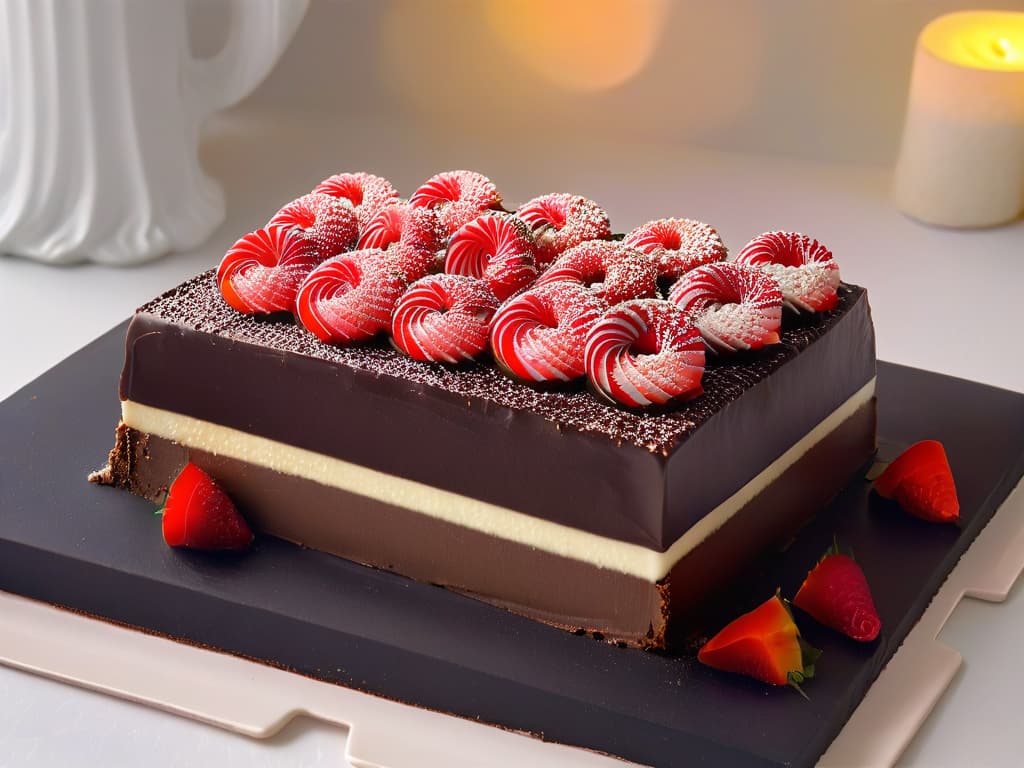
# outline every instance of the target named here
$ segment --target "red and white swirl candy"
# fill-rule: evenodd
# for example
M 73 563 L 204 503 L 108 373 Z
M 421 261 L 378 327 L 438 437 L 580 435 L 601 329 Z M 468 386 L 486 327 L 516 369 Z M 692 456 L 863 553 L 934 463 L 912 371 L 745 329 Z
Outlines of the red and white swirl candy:
M 491 321 L 500 303 L 484 280 L 463 275 L 439 274 L 425 277 L 412 284 L 397 302 L 391 320 L 391 335 L 396 346 L 414 359 L 429 362 L 460 363 L 474 359 L 487 349 Z
M 531 288 L 502 305 L 492 320 L 490 343 L 496 362 L 511 376 L 529 382 L 569 381 L 585 374 L 584 347 L 587 333 L 607 307 L 607 303 L 585 287 L 574 283 L 560 282 Z
M 433 252 L 442 247 L 444 237 L 435 212 L 429 209 L 415 207 L 407 203 L 397 203 L 384 208 L 375 215 L 363 229 L 358 242 L 358 248 L 386 249 L 395 244 Z
M 485 280 L 499 300 L 503 301 L 534 281 L 537 276 L 532 240 L 529 230 L 521 220 L 509 215 L 495 213 L 480 216 L 459 228 L 449 240 L 444 268 L 447 273 L 477 277 Z
M 408 281 L 412 282 L 439 269 L 441 262 L 438 251 L 442 246 L 443 240 L 436 214 L 432 210 L 412 207 L 405 202 L 386 207 L 370 220 L 364 229 L 358 243 L 358 249 L 386 250 L 400 265 Z
M 611 305 L 631 299 L 653 297 L 657 290 L 657 267 L 651 257 L 642 252 L 611 241 L 596 240 L 582 243 L 567 250 L 538 278 L 537 285 L 567 281 L 587 286 Z
M 497 209 L 501 206 L 502 198 L 495 185 L 485 176 L 474 171 L 458 170 L 440 173 L 432 177 L 419 187 L 409 199 L 409 204 L 418 208 L 428 208 L 436 211 L 446 236 L 453 233 L 462 226 L 475 218 L 488 209 Z
M 561 193 L 554 193 L 535 198 L 522 205 L 516 213 L 532 230 L 535 243 L 538 268 L 543 269 L 568 249 L 587 241 L 608 238 L 611 234 L 610 220 L 606 211 L 593 201 L 577 195 Z
M 754 350 L 779 342 L 782 311 L 782 294 L 777 281 L 771 276 L 755 268 L 731 262 L 721 262 L 703 266 L 686 273 L 677 281 L 669 295 L 669 300 L 694 317 L 694 322 L 708 346 L 718 351 L 727 353 L 742 350 Z
M 622 243 L 641 250 L 653 257 L 658 265 L 658 273 L 660 278 L 676 279 L 686 272 L 705 264 L 724 261 L 727 255 L 727 251 L 717 231 L 711 226 L 699 221 L 681 218 L 668 218 L 649 222 L 629 232 Z
M 784 299 L 784 305 L 795 311 L 821 312 L 834 309 L 838 302 L 838 289 L 840 282 L 840 271 L 831 251 L 817 240 L 801 233 L 773 231 L 762 234 L 750 241 L 738 254 L 735 262 L 758 267 L 778 280 Z
M 358 223 L 355 211 L 349 201 L 316 193 L 310 193 L 287 204 L 276 213 L 268 223 L 267 227 L 278 226 L 298 230 L 314 244 L 318 258 L 322 261 L 350 249 L 355 245 L 358 235 Z
M 324 342 L 342 344 L 366 340 L 389 327 L 392 311 L 408 283 L 383 252 L 356 251 L 327 260 L 311 272 L 300 287 L 296 299 L 296 314 L 301 324 Z
M 219 265 L 216 278 L 219 290 L 228 304 L 238 311 L 247 314 L 264 314 L 293 311 L 299 286 L 319 261 L 313 246 L 299 231 L 282 226 L 271 226 L 245 235 L 228 250 Z
M 363 172 L 337 174 L 323 180 L 314 188 L 313 192 L 328 195 L 335 198 L 347 199 L 353 206 L 361 229 L 382 209 L 398 201 L 400 195 L 388 180 L 382 177 Z
M 690 399 L 702 393 L 701 381 L 705 362 L 705 343 L 688 315 L 670 302 L 652 299 L 623 302 L 605 312 L 588 332 L 585 350 L 585 365 L 590 385 L 602 398 L 632 408 L 661 405 L 673 400 Z

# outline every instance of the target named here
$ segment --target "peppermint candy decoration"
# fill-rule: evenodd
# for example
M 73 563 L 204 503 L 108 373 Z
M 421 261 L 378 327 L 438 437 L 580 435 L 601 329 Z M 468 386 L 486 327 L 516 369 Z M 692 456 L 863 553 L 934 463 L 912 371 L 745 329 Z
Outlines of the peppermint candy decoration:
M 532 241 L 529 230 L 522 221 L 512 216 L 496 213 L 478 217 L 459 228 L 452 236 L 448 245 L 444 268 L 446 273 L 483 278 L 501 302 L 531 284 L 537 277 Z
M 610 220 L 606 211 L 593 201 L 577 195 L 562 193 L 554 193 L 535 198 L 522 205 L 517 211 L 517 215 L 530 226 L 534 237 L 538 267 L 543 269 L 568 249 L 590 240 L 607 239 L 611 234 Z
M 409 200 L 409 205 L 436 210 L 446 236 L 452 234 L 462 226 L 475 218 L 488 209 L 496 209 L 500 207 L 502 199 L 495 185 L 485 176 L 474 171 L 459 170 L 444 172 L 433 176 L 416 190 Z
M 336 174 L 325 179 L 316 186 L 313 192 L 348 200 L 354 208 L 361 229 L 382 209 L 397 202 L 399 198 L 398 192 L 386 178 L 367 173 L 357 172 Z
M 358 242 L 358 249 L 385 249 L 397 244 L 420 250 L 435 252 L 442 246 L 444 238 L 435 212 L 429 209 L 416 208 L 407 203 L 398 203 L 384 208 L 369 221 L 363 230 Z
M 699 221 L 682 218 L 668 218 L 649 222 L 629 232 L 623 240 L 623 244 L 636 248 L 650 255 L 657 263 L 659 277 L 674 280 L 696 267 L 725 260 L 727 251 L 717 231 L 709 225 Z
M 777 281 L 770 275 L 757 269 L 730 262 L 722 262 L 702 266 L 683 275 L 673 287 L 668 299 L 693 317 L 695 324 L 708 346 L 717 351 L 727 353 L 743 350 L 754 350 L 779 342 L 782 311 L 782 294 Z
M 425 277 L 412 284 L 400 298 L 392 314 L 391 331 L 393 342 L 402 351 L 417 360 L 428 362 L 460 363 L 474 359 L 487 349 L 491 321 L 500 304 L 485 280 L 461 275 L 441 274 Z
M 393 308 L 406 286 L 404 276 L 394 268 L 393 263 L 381 252 L 356 251 L 326 261 L 311 272 L 300 287 L 295 301 L 297 317 L 302 325 L 321 340 L 328 343 L 345 344 L 369 339 L 389 326 Z
M 358 234 L 358 223 L 355 211 L 349 201 L 315 193 L 311 193 L 290 202 L 277 212 L 268 223 L 268 227 L 279 226 L 289 229 L 296 229 L 314 245 L 318 259 L 322 261 L 350 249 L 356 242 Z
M 670 302 L 646 299 L 626 302 L 607 310 L 588 332 L 585 350 L 585 366 L 590 387 L 606 401 L 632 408 L 640 408 L 680 399 L 690 399 L 702 394 L 701 382 L 705 361 L 705 344 L 688 315 Z
M 567 281 L 587 286 L 611 305 L 632 299 L 654 297 L 657 290 L 657 267 L 653 260 L 642 252 L 611 241 L 594 240 L 582 243 L 567 250 L 547 269 L 537 281 L 538 285 Z
M 816 312 L 832 310 L 837 306 L 840 277 L 839 267 L 831 251 L 817 240 L 801 233 L 774 231 L 759 235 L 749 242 L 738 254 L 735 262 L 758 267 L 775 278 L 779 283 L 783 296 L 785 306 L 797 312 L 803 311 Z
M 238 311 L 247 314 L 267 314 L 275 312 L 293 312 L 299 286 L 319 261 L 312 244 L 298 231 L 282 226 L 271 226 L 245 235 L 228 250 L 219 265 L 216 278 L 220 293 L 228 304 Z
M 491 346 L 496 362 L 510 375 L 526 382 L 543 382 L 570 381 L 585 374 L 584 349 L 587 333 L 607 307 L 606 302 L 581 285 L 562 282 L 532 288 L 505 303 L 494 316 L 491 329 Z

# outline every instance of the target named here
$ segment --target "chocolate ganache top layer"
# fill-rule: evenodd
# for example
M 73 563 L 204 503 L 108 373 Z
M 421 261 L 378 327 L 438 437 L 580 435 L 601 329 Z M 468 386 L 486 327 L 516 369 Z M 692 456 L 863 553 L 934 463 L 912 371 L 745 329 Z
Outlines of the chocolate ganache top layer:
M 137 310 L 206 333 L 344 365 L 384 376 L 390 376 L 442 389 L 460 396 L 484 399 L 506 408 L 531 411 L 565 428 L 603 436 L 620 443 L 629 443 L 656 453 L 667 454 L 722 407 L 826 333 L 836 319 L 842 316 L 864 292 L 862 288 L 847 285 L 841 292 L 838 309 L 824 314 L 815 322 L 785 325 L 781 344 L 771 346 L 756 355 L 714 360 L 712 352 L 703 379 L 704 396 L 674 405 L 668 410 L 658 413 L 631 411 L 604 404 L 581 387 L 558 391 L 540 389 L 511 380 L 493 365 L 482 364 L 460 367 L 415 361 L 384 343 L 344 347 L 325 344 L 297 324 L 279 316 L 271 320 L 237 312 L 228 306 L 218 293 L 213 272 L 202 273 Z M 122 385 L 122 397 L 128 396 Z
M 661 550 L 798 440 L 874 376 L 874 336 L 864 288 L 842 285 L 837 309 L 817 315 L 785 316 L 781 343 L 755 353 L 710 359 L 703 378 L 704 395 L 659 412 L 628 411 L 604 404 L 582 387 L 545 391 L 509 379 L 491 363 L 456 367 L 414 361 L 382 342 L 342 348 L 321 342 L 286 316 L 263 318 L 240 314 L 223 302 L 211 270 L 191 279 L 141 308 L 129 328 L 121 398 L 215 422 L 595 533 Z

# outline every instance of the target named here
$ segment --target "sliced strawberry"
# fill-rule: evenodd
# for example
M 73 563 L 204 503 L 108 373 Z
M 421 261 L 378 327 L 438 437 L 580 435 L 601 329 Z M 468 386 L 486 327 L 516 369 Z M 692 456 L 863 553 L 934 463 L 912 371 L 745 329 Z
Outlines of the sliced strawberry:
M 731 622 L 701 648 L 698 654 L 698 661 L 717 669 L 742 674 L 773 685 L 790 685 L 799 690 L 800 683 L 814 675 L 814 662 L 820 653 L 800 641 L 799 631 L 782 599 L 776 594 L 758 607 Z
M 165 542 L 170 546 L 206 550 L 245 550 L 254 540 L 253 533 L 229 497 L 206 472 L 190 461 L 172 483 L 163 511 L 162 531 Z
M 839 552 L 834 544 L 806 578 L 792 603 L 820 622 L 856 640 L 866 642 L 876 640 L 881 628 L 881 621 L 878 615 L 865 574 L 852 557 Z
M 878 476 L 874 483 L 874 489 L 883 497 L 896 500 L 903 509 L 910 514 L 931 522 L 950 523 L 958 521 L 960 507 L 950 466 L 942 443 L 934 440 L 923 440 L 909 447 Z

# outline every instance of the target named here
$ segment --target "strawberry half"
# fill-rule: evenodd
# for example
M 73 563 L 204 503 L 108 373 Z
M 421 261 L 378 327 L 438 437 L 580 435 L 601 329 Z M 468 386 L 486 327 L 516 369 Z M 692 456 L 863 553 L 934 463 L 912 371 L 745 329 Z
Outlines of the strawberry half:
M 950 466 L 943 445 L 936 440 L 924 440 L 910 446 L 885 469 L 874 481 L 874 489 L 885 498 L 896 500 L 906 512 L 927 521 L 943 523 L 955 523 L 959 518 L 960 507 Z
M 821 653 L 800 640 L 799 631 L 787 607 L 777 593 L 758 607 L 734 620 L 706 643 L 697 654 L 701 663 L 720 670 L 742 674 L 773 685 L 790 685 L 803 694 L 799 684 L 814 675 L 814 662 Z
M 165 505 L 161 511 L 163 515 L 162 530 L 165 542 L 170 546 L 206 550 L 245 550 L 254 540 L 253 533 L 229 497 L 206 472 L 190 462 L 184 468 L 171 485 Z
M 852 557 L 839 552 L 837 544 L 833 544 L 816 566 L 809 573 L 793 600 L 794 604 L 819 622 L 855 640 L 869 642 L 876 639 L 881 629 L 881 621 L 878 615 L 865 574 Z

